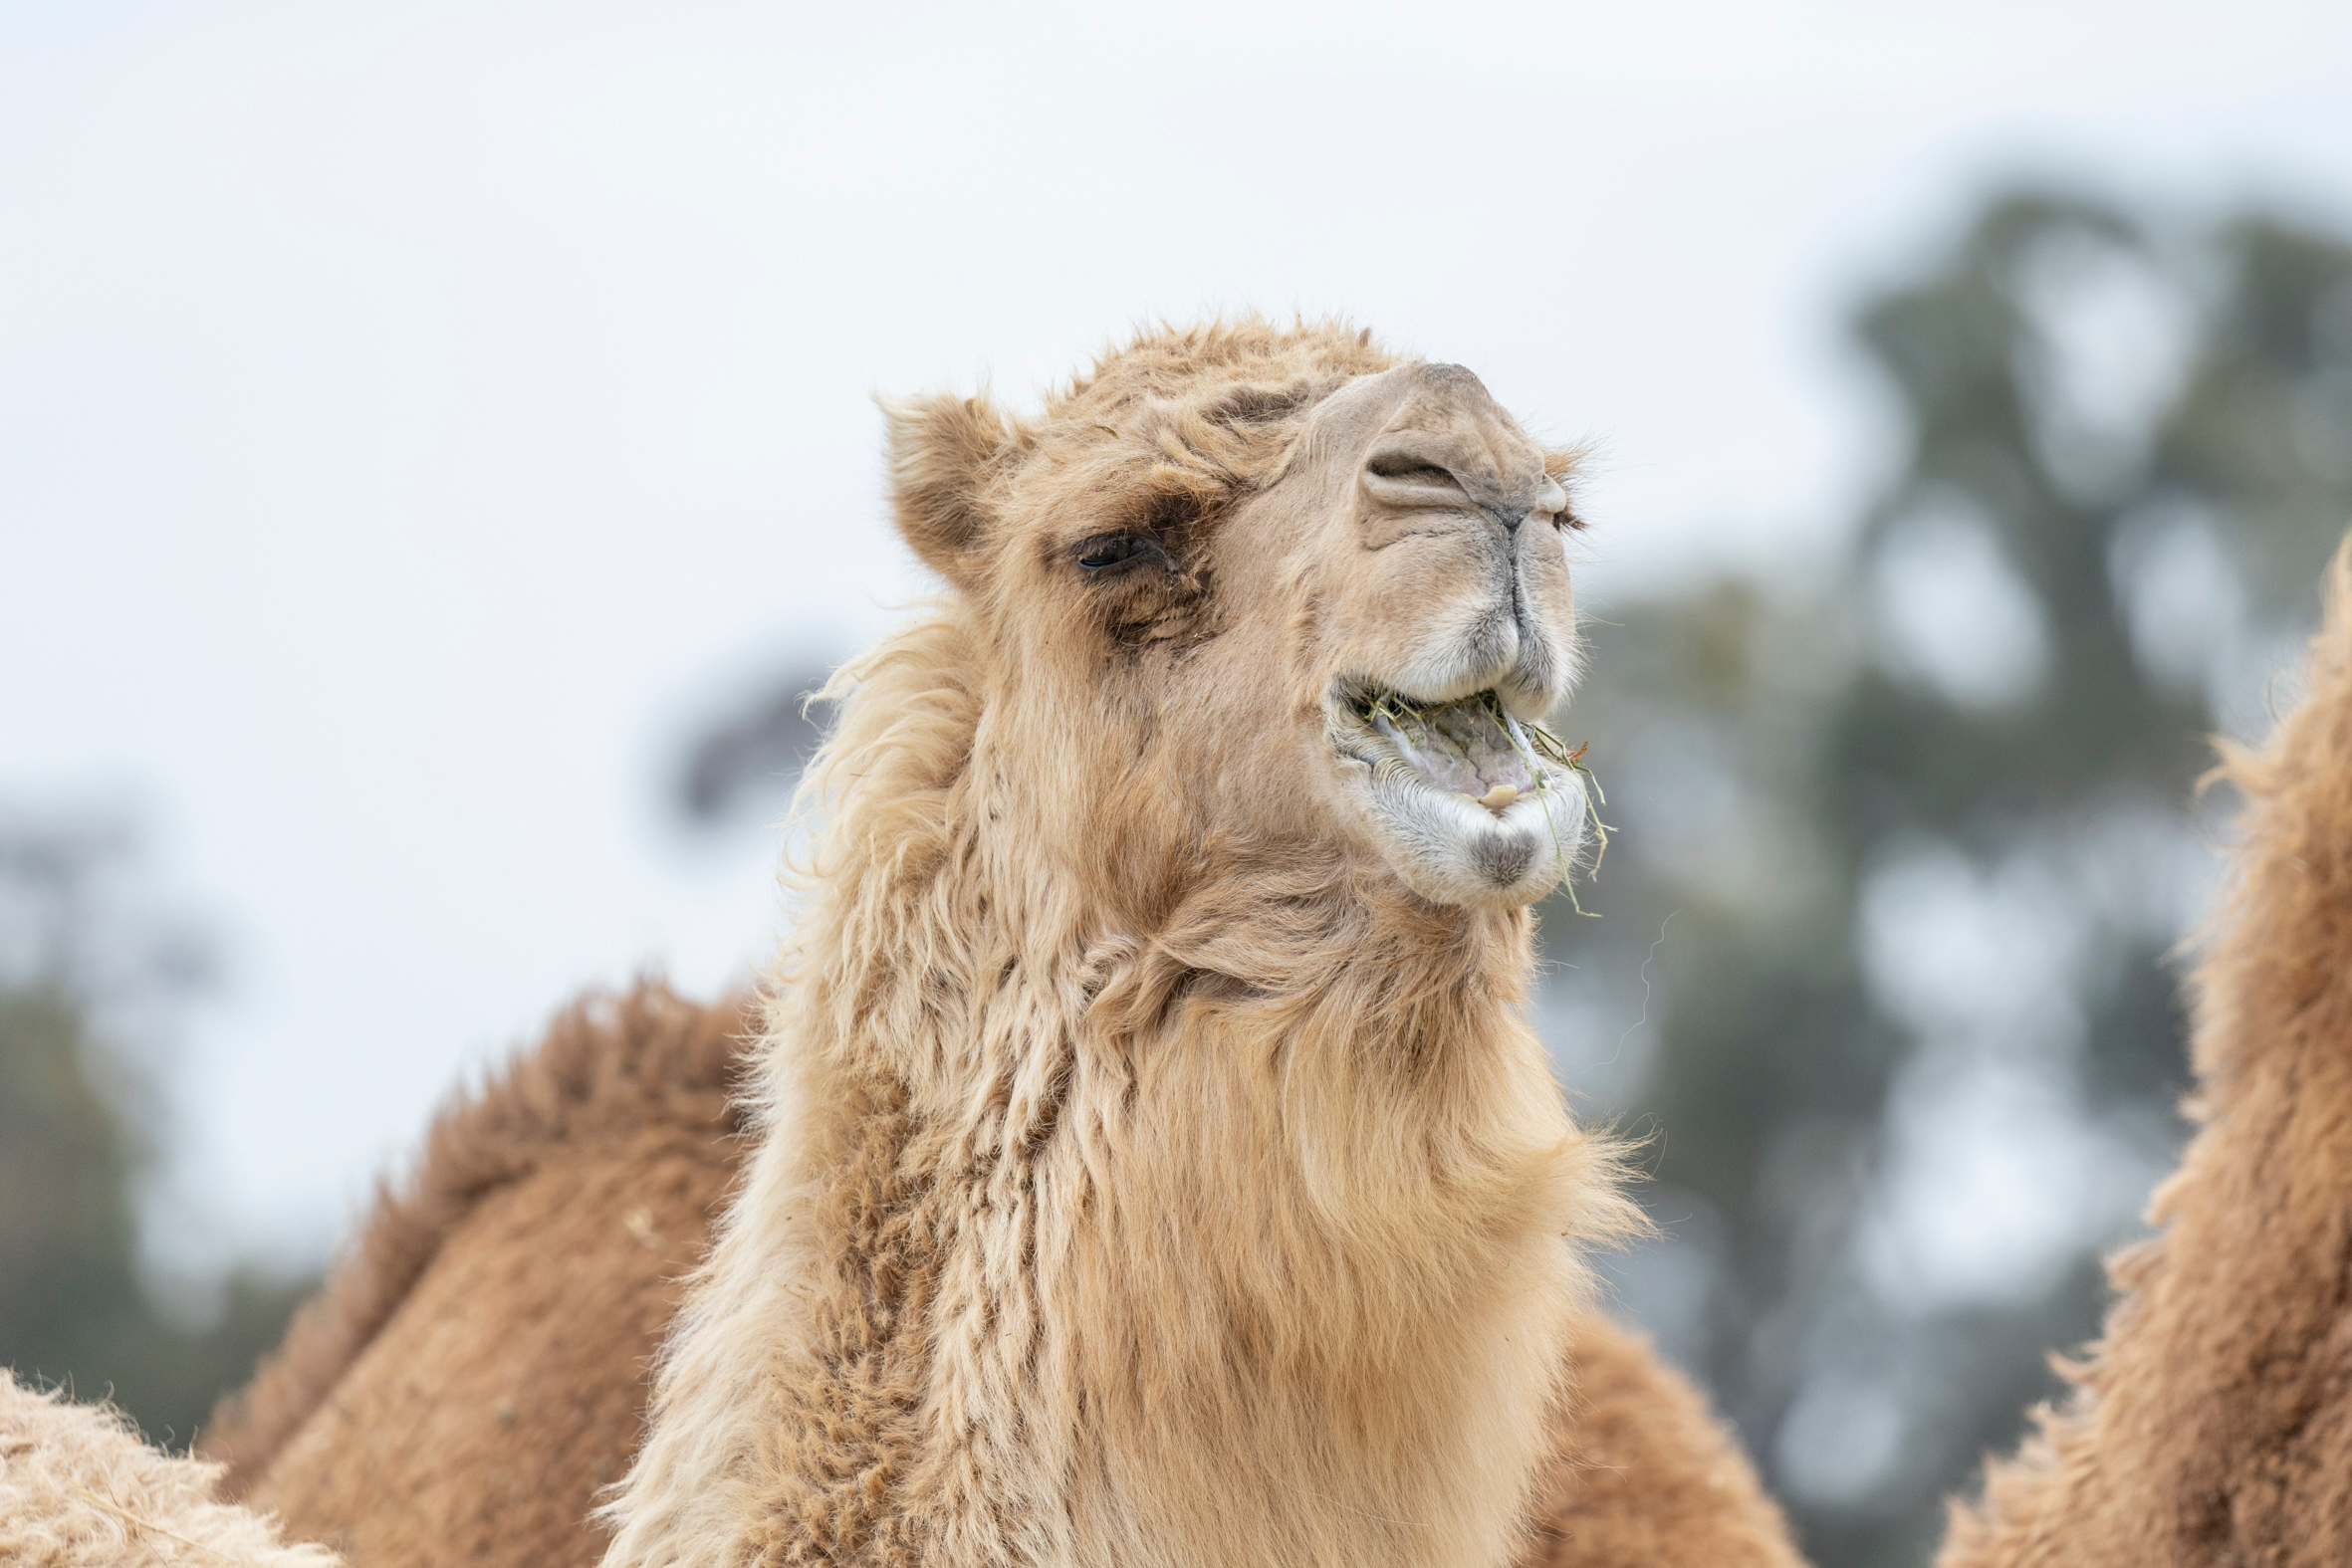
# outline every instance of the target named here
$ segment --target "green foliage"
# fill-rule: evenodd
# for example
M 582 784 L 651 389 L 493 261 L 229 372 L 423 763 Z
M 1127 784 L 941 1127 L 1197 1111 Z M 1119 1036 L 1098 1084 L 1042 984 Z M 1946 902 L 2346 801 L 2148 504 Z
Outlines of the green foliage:
M 2190 799 L 2214 731 L 2260 732 L 2269 673 L 2316 619 L 2318 571 L 2352 517 L 2352 248 L 2266 218 L 2179 234 L 2092 201 L 2025 192 L 1993 201 L 1937 264 L 1856 314 L 1857 338 L 1907 428 L 1902 463 L 1835 558 L 1599 613 L 1591 684 L 1564 724 L 1609 779 L 1619 841 L 1582 903 L 1603 921 L 1550 920 L 1549 1019 L 1565 1077 L 1654 1138 L 1652 1206 L 1671 1239 L 1625 1268 L 1623 1298 L 1717 1391 L 1825 1567 L 1918 1561 L 1940 1533 L 1939 1496 L 1969 1484 L 1982 1451 L 2013 1443 L 2027 1403 L 2054 1392 L 2042 1356 L 2091 1336 L 2104 1295 L 2094 1252 L 2121 1237 L 2181 1134 L 2171 1106 L 2187 1079 L 2169 946 L 2185 933 L 2215 870 Z
M 18 1366 L 70 1368 L 83 1361 L 89 1348 L 118 1334 L 124 1307 L 138 1299 L 132 1256 L 135 1235 L 128 1189 L 133 1149 L 86 1071 L 82 1020 L 71 1003 L 51 987 L 30 987 L 0 995 L 0 1339 Z
M 276 1345 L 294 1306 L 316 1284 L 237 1273 L 228 1278 L 218 1313 L 203 1327 L 184 1327 L 158 1311 L 138 1278 L 135 1190 L 149 1150 L 140 1130 L 147 1088 L 135 1057 L 98 1032 L 95 1015 L 118 1012 L 121 1029 L 183 992 L 195 973 L 184 939 L 152 932 L 108 899 L 92 896 L 123 856 L 119 837 L 47 824 L 0 830 L 0 932 L 14 938 L 0 968 L 0 1363 L 37 1382 L 70 1386 L 81 1399 L 110 1397 L 137 1418 L 151 1440 L 185 1447 L 221 1392 L 245 1382 L 260 1355 Z

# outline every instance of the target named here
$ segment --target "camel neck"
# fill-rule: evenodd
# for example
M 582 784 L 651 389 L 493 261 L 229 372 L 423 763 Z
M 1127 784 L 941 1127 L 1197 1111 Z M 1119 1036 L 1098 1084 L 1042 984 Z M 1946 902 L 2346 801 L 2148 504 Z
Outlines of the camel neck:
M 1576 1226 L 1580 1167 L 1540 1053 L 1474 958 L 1438 963 L 1419 934 L 1370 923 L 1356 937 L 1360 963 L 1313 974 L 1313 984 L 1255 988 L 1233 949 L 1264 943 L 1264 932 L 1213 923 L 1075 954 L 1058 966 L 970 930 L 975 962 L 956 975 L 907 965 L 860 999 L 857 1033 L 835 1041 L 795 1036 L 797 1007 L 781 1014 L 768 1157 L 788 1172 L 802 1226 L 772 1262 L 775 1276 L 809 1280 L 773 1427 L 810 1459 L 781 1476 L 813 1545 L 851 1560 L 1419 1564 L 1502 1561 L 1523 1482 L 1538 1461 L 1558 1343 L 1579 1278 L 1559 1235 Z
M 1576 1134 L 1519 1006 L 1529 953 L 1525 916 L 1464 916 L 1354 884 L 1333 856 L 1228 864 L 1177 888 L 1148 929 L 1121 929 L 1071 884 L 958 808 L 970 731 L 932 746 L 937 776 L 889 775 L 885 748 L 820 848 L 821 878 L 763 1042 L 759 1149 L 669 1348 L 649 1442 L 616 1513 L 612 1563 L 818 1559 L 875 1564 L 1298 1565 L 1495 1568 L 1510 1557 L 1524 1490 L 1540 1462 L 1569 1321 L 1587 1274 L 1561 1236 L 1619 1223 L 1600 1146 Z M 897 813 L 880 830 L 857 811 Z

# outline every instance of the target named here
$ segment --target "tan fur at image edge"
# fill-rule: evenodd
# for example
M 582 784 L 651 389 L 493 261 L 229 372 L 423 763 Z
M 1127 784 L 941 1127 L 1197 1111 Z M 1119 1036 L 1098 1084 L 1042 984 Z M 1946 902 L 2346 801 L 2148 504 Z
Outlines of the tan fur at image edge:
M 171 1565 L 209 1565 L 213 1568 L 336 1568 L 336 1555 L 317 1544 L 284 1544 L 273 1520 L 215 1495 L 220 1466 L 164 1454 L 144 1444 L 133 1424 L 107 1407 L 72 1403 L 56 1393 L 35 1393 L 0 1368 L 0 1563 L 17 1568 L 161 1568 Z
M 1529 959 L 1526 911 L 1446 912 L 1355 881 L 1340 852 L 1254 862 L 1230 843 L 1191 841 L 1181 863 L 1097 863 L 1078 898 L 972 842 L 974 811 L 1030 819 L 1074 803 L 992 796 L 1006 745 L 1072 765 L 1039 792 L 1076 785 L 1104 821 L 1166 810 L 1134 740 L 1091 748 L 1054 713 L 982 712 L 981 617 L 1021 608 L 952 599 L 848 670 L 836 739 L 812 778 L 828 798 L 821 866 L 755 1066 L 765 1135 L 667 1362 L 665 1408 L 624 1502 L 614 1560 L 1480 1562 L 1616 1567 L 1675 1557 L 1763 1567 L 1796 1562 L 1777 1514 L 1704 1404 L 1637 1341 L 1589 1310 L 1589 1276 L 1560 1234 L 1602 1240 L 1630 1225 L 1604 1142 L 1574 1130 L 1520 1010 Z M 504 1149 L 496 1115 L 446 1113 L 408 1200 L 386 1202 L 359 1249 L 217 1440 L 265 1499 L 373 1564 L 587 1562 L 581 1512 L 636 1443 L 640 1367 L 675 1273 L 701 1246 L 654 1216 L 664 1266 L 612 1222 L 644 1202 L 630 1125 L 656 1105 L 640 1096 L 557 1148 Z M 1057 505 L 1107 521 L 1276 472 L 1297 411 L 1387 361 L 1361 334 L 1246 327 L 1149 337 L 1019 426 L 973 399 L 898 405 L 898 495 L 907 534 L 935 564 L 972 494 L 952 474 L 1018 440 L 1064 447 Z M 691 1222 L 720 1190 L 707 1115 L 668 1129 L 694 1171 L 672 1212 Z M 1128 598 L 1137 640 L 1187 635 L 1186 603 Z M 1090 941 L 1086 921 L 1107 900 L 1149 941 Z M 613 1291 L 645 1305 L 626 1325 L 590 1332 Z M 1054 1491 L 1119 1484 L 1116 1517 Z M 907 419 L 927 425 L 936 462 L 909 459 Z M 1485 396 L 1442 367 L 1427 376 L 1448 397 Z M 1522 1499 L 1548 1506 L 1549 1521 L 1522 1528 Z
M 2076 1390 L 2063 1410 L 2037 1412 L 2040 1431 L 2015 1459 L 1993 1464 L 1982 1504 L 1956 1510 L 1938 1568 L 2140 1568 L 2190 1564 L 2340 1565 L 2352 1562 L 2352 571 L 2350 543 L 2329 568 L 2327 621 L 2308 653 L 2306 697 L 2258 754 L 2231 748 L 2220 771 L 2245 797 L 2232 884 L 2193 982 L 2195 1090 L 2190 1109 L 2201 1128 L 2150 1209 L 2163 1233 L 2113 1259 L 2109 1273 L 2121 1295 L 2085 1361 L 2063 1368 Z

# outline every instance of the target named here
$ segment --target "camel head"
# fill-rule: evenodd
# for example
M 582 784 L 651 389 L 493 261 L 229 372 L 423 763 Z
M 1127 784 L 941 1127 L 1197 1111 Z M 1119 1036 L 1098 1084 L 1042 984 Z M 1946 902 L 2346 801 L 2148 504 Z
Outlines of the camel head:
M 1042 848 L 1146 913 L 1227 854 L 1281 861 L 1336 853 L 1354 881 L 1387 878 L 1434 904 L 1495 909 L 1523 907 L 1557 884 L 1578 851 L 1585 814 L 1583 783 L 1533 727 L 1566 696 L 1577 665 L 1564 454 L 1545 452 L 1464 367 L 1395 359 L 1352 331 L 1244 324 L 1146 336 L 1049 399 L 1042 416 L 1010 417 L 983 396 L 886 401 L 895 516 L 908 543 L 960 592 L 970 614 L 981 716 L 973 753 L 1002 795 L 991 815 L 1022 820 Z

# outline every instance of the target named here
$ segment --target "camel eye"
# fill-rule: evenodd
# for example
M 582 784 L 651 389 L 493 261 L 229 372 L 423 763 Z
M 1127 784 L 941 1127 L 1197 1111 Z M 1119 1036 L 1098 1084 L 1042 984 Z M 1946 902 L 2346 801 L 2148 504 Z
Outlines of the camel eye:
M 1381 478 L 1433 485 L 1451 485 L 1457 483 L 1450 470 L 1433 464 L 1417 463 L 1391 458 L 1380 458 L 1372 461 L 1369 466 L 1372 473 Z
M 1132 535 L 1101 536 L 1082 542 L 1073 553 L 1079 565 L 1088 571 L 1098 571 L 1133 560 L 1142 556 L 1156 553 L 1155 548 L 1147 541 Z

